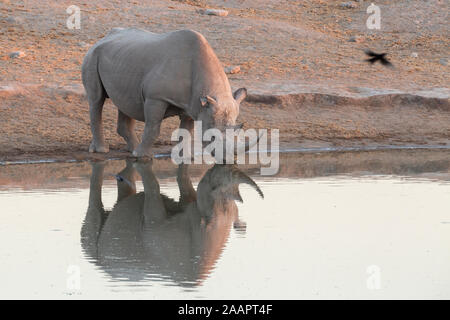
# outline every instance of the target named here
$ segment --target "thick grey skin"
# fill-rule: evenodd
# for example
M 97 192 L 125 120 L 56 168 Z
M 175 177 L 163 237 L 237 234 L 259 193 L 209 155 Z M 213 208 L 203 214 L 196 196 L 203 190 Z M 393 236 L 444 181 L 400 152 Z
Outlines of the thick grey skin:
M 242 201 L 239 191 L 239 184 L 249 184 L 263 197 L 262 192 L 252 179 L 231 165 L 214 165 L 202 178 L 196 191 L 193 186 L 188 171 L 188 165 L 179 165 L 177 178 L 180 194 L 178 202 L 160 193 L 159 183 L 152 170 L 150 162 L 133 162 L 128 159 L 126 168 L 119 173 L 117 202 L 111 211 L 105 211 L 101 199 L 101 193 L 105 162 L 96 162 L 92 164 L 92 173 L 90 186 L 89 205 L 81 232 L 81 244 L 84 251 L 103 270 L 112 276 L 137 281 L 145 279 L 151 274 L 157 274 L 181 284 L 195 284 L 207 275 L 217 261 L 227 241 L 232 225 L 240 231 L 246 225 L 239 220 L 235 200 Z M 144 192 L 136 193 L 135 182 L 138 174 L 142 177 Z
M 228 126 L 234 126 L 239 112 L 239 104 L 246 96 L 246 88 L 239 89 L 233 94 L 227 77 L 220 62 L 205 38 L 195 31 L 184 30 L 161 34 L 157 34 L 138 29 L 127 29 L 115 28 L 89 50 L 84 59 L 82 67 L 82 78 L 90 108 L 90 117 L 93 139 L 89 148 L 89 152 L 108 152 L 109 149 L 105 141 L 102 125 L 102 110 L 105 99 L 110 98 L 119 110 L 117 132 L 125 139 L 129 151 L 132 151 L 135 157 L 152 156 L 151 148 L 160 131 L 160 125 L 164 118 L 177 115 L 181 120 L 180 127 L 193 131 L 193 120 L 202 120 L 203 130 L 210 128 L 224 129 Z M 145 129 L 140 143 L 134 131 L 135 120 L 145 121 Z

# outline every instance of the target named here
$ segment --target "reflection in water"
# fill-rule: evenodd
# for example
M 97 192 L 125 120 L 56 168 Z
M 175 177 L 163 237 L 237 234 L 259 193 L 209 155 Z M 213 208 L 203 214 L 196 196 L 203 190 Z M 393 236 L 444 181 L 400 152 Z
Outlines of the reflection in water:
M 111 298 L 206 299 L 448 299 L 450 295 L 450 191 L 450 151 L 423 151 L 281 155 L 280 172 L 276 177 L 259 177 L 257 182 L 264 192 L 263 202 L 254 187 L 239 185 L 245 205 L 239 205 L 236 181 L 252 183 L 233 168 L 224 166 L 211 169 L 197 189 L 197 183 L 209 167 L 194 165 L 188 169 L 196 190 L 189 181 L 187 167 L 178 168 L 168 159 L 156 159 L 151 165 L 127 163 L 127 169 L 123 160 L 105 161 L 106 165 L 84 162 L 0 167 L 0 258 L 0 298 L 83 299 Z M 367 285 L 373 274 L 366 273 L 369 266 L 378 266 L 381 273 L 381 290 L 370 290 Z M 68 287 L 68 267 L 80 267 L 81 282 L 79 291 Z M 241 225 L 244 233 L 245 224 L 237 222 L 236 203 L 239 215 L 249 225 L 244 237 L 238 236 L 232 226 Z M 160 194 L 152 170 L 158 178 L 162 192 L 177 201 Z M 245 171 L 259 173 L 257 166 L 245 166 Z M 143 173 L 146 195 L 141 185 L 139 169 Z M 118 182 L 109 180 L 114 173 Z M 111 212 L 105 214 L 102 203 Z M 80 228 L 83 237 L 80 245 Z
M 204 174 L 195 191 L 190 178 L 187 165 L 179 165 L 177 179 L 180 195 L 179 202 L 160 193 L 159 183 L 152 170 L 152 162 L 135 162 L 127 161 L 126 166 L 116 177 L 118 188 L 117 202 L 111 211 L 104 210 L 101 195 L 105 163 L 93 163 L 90 185 L 89 205 L 81 232 L 81 243 L 85 254 L 103 270 L 115 279 L 121 280 L 138 281 L 152 277 L 169 279 L 183 286 L 195 286 L 208 276 L 220 256 L 229 236 L 231 225 L 238 229 L 245 229 L 245 224 L 239 220 L 235 200 L 242 201 L 238 185 L 242 183 L 252 186 L 263 198 L 263 193 L 252 179 L 233 165 L 215 165 Z M 144 192 L 136 193 L 135 182 L 138 174 L 142 177 Z

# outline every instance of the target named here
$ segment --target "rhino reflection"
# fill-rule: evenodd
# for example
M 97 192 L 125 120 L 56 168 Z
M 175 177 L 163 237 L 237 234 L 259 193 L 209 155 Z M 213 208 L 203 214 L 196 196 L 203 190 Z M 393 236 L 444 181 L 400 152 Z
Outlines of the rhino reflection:
M 181 198 L 176 201 L 160 193 L 160 187 L 151 167 L 151 162 L 127 162 L 126 168 L 117 175 L 118 199 L 113 209 L 109 212 L 104 210 L 101 198 L 101 190 L 103 181 L 104 163 L 94 163 L 90 186 L 89 206 L 81 232 L 81 243 L 84 251 L 103 270 L 115 278 L 137 281 L 151 277 L 167 278 L 182 285 L 196 285 L 210 273 L 226 244 L 232 224 L 238 229 L 243 223 L 238 220 L 238 209 L 234 200 L 243 201 L 239 192 L 239 184 L 244 183 L 252 186 L 263 198 L 263 193 L 253 180 L 233 165 L 216 165 L 207 171 L 201 180 L 196 191 L 193 186 L 186 165 L 181 165 L 178 170 L 177 179 Z M 136 193 L 135 181 L 138 174 L 142 177 L 144 192 Z

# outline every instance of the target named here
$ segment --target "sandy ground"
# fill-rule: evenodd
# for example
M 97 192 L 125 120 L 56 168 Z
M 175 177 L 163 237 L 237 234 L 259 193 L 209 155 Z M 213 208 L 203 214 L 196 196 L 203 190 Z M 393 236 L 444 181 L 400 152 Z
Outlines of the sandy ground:
M 109 102 L 105 107 L 104 118 L 107 138 L 112 151 L 107 155 L 93 155 L 86 152 L 90 139 L 88 108 L 81 85 L 80 68 L 83 57 L 89 47 L 114 27 L 140 27 L 157 33 L 187 28 L 196 30 L 204 34 L 225 66 L 241 66 L 241 72 L 229 76 L 233 88 L 244 86 L 248 88 L 251 97 L 242 105 L 240 119 L 247 128 L 280 128 L 281 147 L 361 146 L 374 145 L 450 145 L 450 110 L 448 80 L 449 68 L 447 63 L 449 46 L 448 1 L 376 1 L 381 9 L 381 30 L 367 30 L 366 25 L 368 1 L 354 1 L 355 8 L 345 9 L 340 6 L 343 1 L 192 0 L 164 1 L 76 1 L 81 10 L 81 30 L 69 30 L 66 26 L 66 8 L 73 3 L 69 1 L 16 1 L 0 0 L 0 161 L 43 158 L 78 159 L 114 157 L 125 157 L 124 142 L 116 133 L 116 108 Z M 370 66 L 363 61 L 365 48 L 387 53 L 396 69 L 389 69 L 378 65 Z M 155 147 L 155 152 L 167 152 L 170 148 L 169 134 L 178 126 L 178 119 L 167 119 L 164 124 L 161 136 Z M 224 8 L 230 12 L 227 17 L 209 16 L 200 13 L 203 8 Z M 10 52 L 23 51 L 24 57 L 10 58 Z M 357 37 L 355 42 L 348 41 L 352 37 Z

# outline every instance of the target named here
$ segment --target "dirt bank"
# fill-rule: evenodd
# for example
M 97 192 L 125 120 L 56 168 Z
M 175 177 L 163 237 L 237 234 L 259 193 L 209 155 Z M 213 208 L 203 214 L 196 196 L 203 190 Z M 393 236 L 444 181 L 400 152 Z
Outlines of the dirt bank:
M 382 14 L 382 28 L 379 32 L 365 28 L 367 1 L 355 2 L 356 8 L 341 9 L 341 1 L 215 1 L 95 1 L 78 1 L 81 11 L 81 30 L 68 30 L 66 25 L 68 1 L 4 1 L 0 2 L 0 148 L 0 161 L 32 159 L 102 159 L 106 157 L 126 157 L 123 140 L 116 134 L 116 110 L 110 102 L 106 103 L 104 119 L 106 135 L 112 151 L 106 156 L 86 152 L 90 139 L 88 110 L 80 80 L 80 64 L 87 49 L 113 27 L 138 27 L 159 33 L 188 27 L 204 34 L 225 66 L 239 65 L 242 72 L 228 76 L 233 87 L 247 86 L 250 96 L 241 109 L 240 121 L 248 128 L 279 128 L 282 148 L 303 147 L 392 145 L 450 145 L 450 117 L 447 56 L 449 27 L 446 21 L 446 1 L 395 1 L 378 1 Z M 387 51 L 396 69 L 388 69 L 378 65 L 370 66 L 364 62 L 363 48 Z M 178 119 L 165 120 L 161 136 L 155 147 L 155 152 L 167 152 L 170 148 L 170 134 L 178 125 Z M 203 7 L 223 8 L 229 11 L 228 17 L 205 16 L 199 12 Z M 23 50 L 25 56 L 11 59 L 9 53 Z M 355 36 L 357 41 L 348 41 Z
M 292 148 L 368 146 L 381 145 L 450 145 L 450 107 L 448 99 L 402 94 L 389 94 L 364 97 L 353 97 L 314 93 L 283 95 L 250 95 L 248 99 L 242 106 L 239 121 L 244 123 L 244 128 L 271 128 L 280 130 L 280 149 Z M 0 126 L 3 133 L 0 137 L 0 161 L 32 159 L 89 159 L 122 158 L 128 156 L 123 139 L 116 132 L 117 109 L 108 101 L 104 110 L 104 119 L 105 133 L 112 152 L 105 154 L 88 154 L 87 149 L 91 138 L 87 102 L 80 87 L 51 87 L 38 85 L 0 91 L 2 99 Z M 179 125 L 179 118 L 169 118 L 164 121 L 160 136 L 155 146 L 155 152 L 162 153 L 170 152 L 172 144 L 170 140 L 171 134 Z M 137 130 L 142 134 L 143 124 L 139 123 Z

